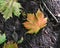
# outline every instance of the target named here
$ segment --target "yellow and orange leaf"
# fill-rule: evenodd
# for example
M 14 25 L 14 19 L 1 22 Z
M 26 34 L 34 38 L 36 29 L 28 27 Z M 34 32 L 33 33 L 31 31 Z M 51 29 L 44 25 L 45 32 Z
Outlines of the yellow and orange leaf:
M 27 15 L 27 21 L 23 23 L 24 27 L 29 30 L 26 32 L 30 34 L 36 33 L 41 29 L 46 26 L 47 20 L 47 18 L 44 18 L 44 14 L 38 9 L 37 14 L 36 12 L 36 17 L 35 15 L 30 13 L 28 14 Z

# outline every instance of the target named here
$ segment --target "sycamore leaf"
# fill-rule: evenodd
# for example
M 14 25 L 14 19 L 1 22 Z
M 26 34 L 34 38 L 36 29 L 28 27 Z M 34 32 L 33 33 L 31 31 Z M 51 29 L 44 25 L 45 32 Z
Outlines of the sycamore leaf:
M 17 44 L 12 41 L 8 41 L 10 42 L 5 43 L 3 47 L 4 48 L 18 48 Z
M 13 7 L 13 11 L 14 15 L 15 15 L 19 17 L 19 15 L 21 14 L 20 11 L 22 11 L 18 8 L 22 8 L 20 4 L 21 3 L 14 2 Z
M 1 35 L 0 33 L 0 44 L 1 44 L 6 41 L 6 35 L 4 34 Z
M 3 15 L 4 14 L 3 16 L 6 20 L 10 18 L 11 16 L 12 18 L 12 8 L 8 8 L 4 11 Z
M 21 10 L 20 8 L 22 8 L 20 3 L 17 2 L 17 0 L 0 0 L 0 13 L 2 13 L 4 18 L 7 20 L 8 19 L 11 17 L 12 17 L 12 13 L 16 16 L 18 16 L 19 18 L 19 16 L 21 13 L 20 14 Z
M 6 8 L 7 2 L 4 0 L 0 0 L 0 12 L 3 12 Z
M 35 17 L 35 15 L 30 13 L 28 14 L 27 15 L 27 22 L 26 20 L 23 24 L 26 29 L 28 29 L 28 32 L 27 33 L 31 34 L 35 33 L 35 34 L 41 29 L 46 26 L 47 20 L 47 18 L 44 18 L 44 14 L 38 9 L 38 11 L 37 12 Z

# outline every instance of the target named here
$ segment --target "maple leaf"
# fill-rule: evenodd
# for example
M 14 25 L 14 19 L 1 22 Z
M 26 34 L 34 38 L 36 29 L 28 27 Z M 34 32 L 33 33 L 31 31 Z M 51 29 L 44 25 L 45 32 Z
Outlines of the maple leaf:
M 19 17 L 21 13 L 21 9 L 19 8 L 23 8 L 22 7 L 20 3 L 19 4 L 17 0 L 0 0 L 0 13 L 2 13 L 4 18 L 5 18 L 6 21 L 8 19 L 13 16 L 11 15 L 13 14 L 18 17 Z
M 47 20 L 47 18 L 44 18 L 44 15 L 38 8 L 38 12 L 37 10 L 36 17 L 35 15 L 30 13 L 28 14 L 27 15 L 27 22 L 26 20 L 23 24 L 26 29 L 28 29 L 27 33 L 32 34 L 34 33 L 37 34 L 39 30 L 46 26 Z
M 6 41 L 6 37 L 5 33 L 1 35 L 0 33 L 0 44 L 4 43 Z
M 16 43 L 12 41 L 8 41 L 6 44 L 5 42 L 3 48 L 18 48 L 18 47 L 17 43 Z

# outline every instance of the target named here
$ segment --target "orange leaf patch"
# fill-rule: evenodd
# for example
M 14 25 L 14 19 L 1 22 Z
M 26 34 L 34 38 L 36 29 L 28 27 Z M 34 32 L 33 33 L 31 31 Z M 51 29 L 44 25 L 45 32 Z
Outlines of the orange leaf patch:
M 23 24 L 26 29 L 28 29 L 27 33 L 31 34 L 35 33 L 35 34 L 41 29 L 46 26 L 47 20 L 47 18 L 44 18 L 44 14 L 38 9 L 37 14 L 36 12 L 36 17 L 35 15 L 30 13 L 28 14 L 27 15 L 27 22 L 26 20 Z

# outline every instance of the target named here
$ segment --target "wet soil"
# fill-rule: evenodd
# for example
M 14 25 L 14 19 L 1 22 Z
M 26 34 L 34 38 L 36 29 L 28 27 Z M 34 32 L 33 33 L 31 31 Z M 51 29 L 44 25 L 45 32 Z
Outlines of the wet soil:
M 46 27 L 40 30 L 38 34 L 34 35 L 33 33 L 33 35 L 27 34 L 24 33 L 27 31 L 22 24 L 25 20 L 26 21 L 25 19 L 27 18 L 25 17 L 21 14 L 19 18 L 15 16 L 12 17 L 14 18 L 11 18 L 6 21 L 5 20 L 2 15 L 1 13 L 0 15 L 0 29 L 2 32 L 3 34 L 5 32 L 7 37 L 7 41 L 6 42 L 10 40 L 12 40 L 16 42 L 22 37 L 24 38 L 23 42 L 20 44 L 18 44 L 19 48 L 60 48 L 59 44 L 60 46 L 60 36 L 59 38 L 60 34 L 60 23 L 56 23 L 56 22 L 53 17 L 49 14 L 47 10 L 46 11 L 44 7 L 43 6 L 44 11 L 42 12 L 44 13 L 47 18 L 48 16 L 48 22 Z M 27 0 L 19 0 L 19 1 L 23 7 L 23 10 L 27 13 L 35 13 L 39 7 L 41 9 L 40 4 L 42 5 L 40 0 L 36 1 L 32 0 L 25 1 Z M 2 48 L 3 44 L 1 46 L 0 44 L 0 48 Z M 58 19 L 60 19 L 59 17 L 55 17 Z M 15 37 L 12 36 L 13 34 L 14 36 Z M 41 11 L 42 11 L 43 10 L 41 10 Z

